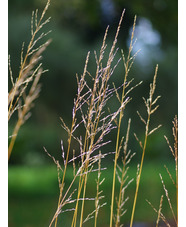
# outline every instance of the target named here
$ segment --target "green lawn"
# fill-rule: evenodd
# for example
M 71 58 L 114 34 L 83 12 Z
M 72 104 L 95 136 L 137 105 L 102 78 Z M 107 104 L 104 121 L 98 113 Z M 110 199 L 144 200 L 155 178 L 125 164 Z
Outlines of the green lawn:
M 51 219 L 55 211 L 57 205 L 59 189 L 58 187 L 57 172 L 54 164 L 51 166 L 35 167 L 15 166 L 10 166 L 8 175 L 9 185 L 9 209 L 8 207 L 9 215 L 9 227 L 30 227 L 37 226 L 41 227 L 48 226 Z M 164 163 L 149 163 L 144 164 L 136 209 L 135 217 L 135 221 L 142 222 L 147 222 L 151 223 L 155 221 L 157 215 L 147 203 L 145 199 L 150 200 L 155 207 L 158 208 L 161 195 L 165 194 L 160 180 L 159 173 L 161 173 L 169 193 L 174 208 L 175 210 L 175 195 L 176 191 L 164 167 L 163 168 Z M 105 198 L 102 202 L 107 202 L 107 206 L 103 207 L 98 216 L 99 222 L 99 226 L 108 226 L 109 221 L 110 203 L 112 180 L 112 165 L 108 165 L 110 166 L 107 170 L 102 171 L 102 178 L 105 178 L 105 182 L 103 183 L 101 188 L 104 192 Z M 126 196 L 129 196 L 129 200 L 125 206 L 127 211 L 122 220 L 124 224 L 129 222 L 131 213 L 132 205 L 135 189 L 135 179 L 132 184 L 126 189 Z M 87 197 L 95 197 L 95 188 L 96 184 L 95 181 L 96 173 L 89 175 L 87 191 Z M 70 226 L 70 224 L 72 213 L 68 212 L 60 215 L 59 223 L 62 224 L 58 226 Z M 162 211 L 166 217 L 171 218 L 171 213 L 165 196 L 164 195 L 163 209 Z M 94 209 L 94 202 L 88 201 L 85 205 L 85 216 Z M 136 177 L 136 165 L 131 165 L 128 173 L 130 179 Z M 66 186 L 72 181 L 72 169 L 70 168 L 66 178 Z M 174 173 L 174 165 L 166 163 L 171 173 Z M 83 226 L 92 226 L 91 221 Z M 116 186 L 116 194 L 118 187 L 118 183 Z M 77 187 L 77 181 L 74 186 Z

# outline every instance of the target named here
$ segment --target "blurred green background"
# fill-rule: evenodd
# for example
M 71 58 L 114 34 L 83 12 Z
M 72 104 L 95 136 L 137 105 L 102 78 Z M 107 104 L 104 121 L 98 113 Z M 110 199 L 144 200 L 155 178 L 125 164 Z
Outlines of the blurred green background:
M 52 42 L 43 55 L 43 67 L 50 70 L 41 78 L 42 89 L 33 109 L 31 118 L 20 129 L 9 163 L 9 226 L 13 227 L 30 226 L 48 226 L 57 204 L 58 190 L 57 173 L 55 167 L 44 151 L 43 146 L 55 157 L 60 158 L 61 151 L 60 146 L 60 140 L 63 139 L 65 145 L 66 134 L 60 125 L 59 117 L 63 117 L 66 123 L 70 126 L 73 103 L 77 88 L 75 74 L 82 74 L 87 51 L 92 51 L 88 68 L 91 73 L 95 70 L 94 50 L 99 51 L 105 30 L 108 24 L 110 25 L 107 41 L 109 52 L 123 8 L 126 10 L 119 36 L 117 46 L 127 54 L 134 15 L 137 14 L 137 22 L 135 36 L 137 40 L 134 50 L 142 49 L 139 53 L 129 76 L 134 77 L 136 83 L 143 80 L 143 84 L 131 94 L 133 100 L 127 107 L 122 133 L 125 134 L 128 117 L 132 119 L 129 147 L 132 151 L 137 153 L 132 161 L 130 175 L 131 179 L 136 175 L 136 165 L 139 161 L 141 156 L 138 145 L 133 135 L 135 131 L 141 139 L 144 128 L 136 113 L 137 110 L 145 114 L 145 109 L 142 97 L 148 97 L 149 86 L 154 74 L 155 65 L 159 64 L 156 95 L 161 95 L 159 102 L 160 107 L 152 119 L 152 126 L 163 125 L 159 130 L 150 137 L 145 158 L 145 162 L 140 189 L 142 194 L 137 203 L 135 220 L 142 222 L 146 221 L 150 223 L 156 220 L 156 216 L 144 199 L 150 199 L 157 207 L 163 190 L 159 177 L 159 172 L 165 173 L 164 177 L 170 187 L 170 194 L 174 194 L 171 187 L 171 183 L 163 167 L 164 163 L 170 166 L 170 170 L 174 171 L 172 158 L 163 135 L 167 135 L 172 143 L 172 121 L 177 111 L 177 76 L 178 72 L 177 29 L 178 17 L 177 1 L 159 0 L 133 0 L 129 1 L 121 0 L 94 0 L 90 1 L 80 0 L 52 0 L 47 15 L 52 17 L 51 22 L 44 27 L 44 31 L 53 30 L 47 37 L 52 38 Z M 30 28 L 31 12 L 38 7 L 40 14 L 46 3 L 44 0 L 9 0 L 9 33 L 8 37 L 9 45 L 8 50 L 11 57 L 11 62 L 14 78 L 18 75 L 22 42 L 28 43 L 31 37 Z M 135 184 L 131 184 L 128 190 L 130 200 L 127 205 L 128 210 L 122 221 L 129 222 L 131 211 L 131 204 L 134 194 Z M 113 80 L 117 86 L 122 83 L 124 69 L 121 61 L 113 76 Z M 112 168 L 102 173 L 107 178 L 104 186 L 106 195 L 109 199 L 111 191 L 107 189 L 112 180 Z M 11 135 L 16 117 L 16 113 L 9 123 L 9 135 Z M 111 134 L 112 142 L 107 149 L 114 151 L 115 134 Z M 104 223 L 108 224 L 109 206 L 101 215 L 106 218 Z M 62 216 L 67 226 L 71 214 Z M 165 201 L 164 207 L 166 215 L 170 215 L 168 205 Z M 112 164 L 113 157 L 110 157 L 105 166 Z M 120 51 L 117 52 L 116 61 L 121 57 Z M 114 101 L 111 106 L 116 107 Z

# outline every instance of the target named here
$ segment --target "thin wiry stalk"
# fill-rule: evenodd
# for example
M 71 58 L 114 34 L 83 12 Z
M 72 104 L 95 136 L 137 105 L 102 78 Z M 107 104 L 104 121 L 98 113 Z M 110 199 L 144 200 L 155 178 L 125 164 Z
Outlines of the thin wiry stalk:
M 83 198 L 85 198 L 86 189 L 87 185 L 87 176 L 88 178 L 87 173 L 87 167 L 85 171 L 86 173 L 84 177 L 84 185 L 83 194 Z M 83 199 L 82 204 L 80 218 L 80 225 L 81 227 L 83 223 L 83 219 L 84 207 L 84 201 Z
M 78 204 L 79 199 L 78 201 L 78 199 L 80 196 L 83 185 L 84 179 L 82 179 L 82 173 L 80 176 L 78 188 L 77 199 L 76 206 L 74 211 L 74 215 L 72 221 L 71 227 L 76 226 L 77 214 L 79 202 Z
M 108 27 L 107 27 L 103 40 L 103 42 L 100 52 L 99 60 L 98 61 L 96 57 L 96 61 L 97 65 L 96 74 L 96 78 L 94 80 L 94 87 L 93 92 L 94 90 L 94 96 L 95 94 L 95 90 L 97 85 L 98 87 L 99 79 L 100 65 L 103 58 L 104 51 L 106 47 L 105 43 L 108 31 Z M 72 225 L 70 226 L 76 226 L 76 221 L 78 206 L 78 199 L 80 195 L 84 180 L 84 179 L 80 178 L 82 177 L 80 175 L 78 190 L 78 194 L 76 206 L 72 222 Z M 83 154 L 84 154 L 85 154 L 86 142 L 87 142 L 88 130 L 89 130 L 85 124 L 86 130 L 86 132 L 84 145 Z M 84 123 L 85 121 L 85 120 L 83 117 Z M 88 125 L 90 124 L 88 121 Z M 84 159 L 84 155 L 83 155 L 83 159 Z M 83 116 L 83 114 L 81 115 Z M 82 170 L 83 172 L 83 169 Z
M 97 71 L 94 85 L 92 98 L 90 103 L 88 118 L 90 121 L 88 120 L 86 131 L 89 135 L 90 128 L 93 133 L 93 135 L 94 136 L 90 137 L 90 145 L 88 145 L 88 142 L 86 137 L 87 144 L 86 142 L 87 148 L 92 149 L 92 145 L 95 139 L 96 131 L 98 130 L 98 126 L 103 107 L 105 102 L 105 98 L 107 90 L 107 84 L 111 74 L 114 72 L 111 68 L 111 64 L 113 60 L 114 56 L 113 54 L 117 39 L 118 34 L 119 32 L 124 11 L 123 12 L 116 34 L 109 56 L 107 63 L 107 65 L 103 73 L 103 81 L 99 90 L 97 94 L 98 94 L 98 100 L 96 103 L 98 105 L 95 105 L 95 100 L 94 98 L 96 95 L 96 90 L 99 84 L 98 76 L 99 68 L 100 63 L 102 59 L 102 47 L 101 50 L 99 61 L 97 61 Z M 82 225 L 83 217 L 84 202 L 82 202 L 81 215 L 80 222 L 80 226 Z M 84 186 L 83 195 L 85 196 L 87 180 L 87 176 L 85 176 Z M 92 111 L 95 107 L 95 120 L 93 124 L 91 123 L 92 121 Z M 106 35 L 107 35 L 107 31 L 104 39 L 103 44 L 104 46 Z M 87 163 L 88 161 L 88 157 L 86 157 L 87 159 Z
M 142 170 L 143 164 L 146 148 L 148 137 L 151 133 L 158 129 L 161 126 L 159 126 L 155 128 L 151 131 L 149 133 L 149 127 L 151 115 L 156 111 L 158 106 L 153 107 L 153 105 L 155 105 L 158 99 L 159 98 L 155 98 L 153 101 L 153 97 L 155 90 L 156 86 L 156 82 L 158 67 L 158 65 L 157 64 L 155 71 L 153 82 L 150 86 L 149 98 L 146 101 L 143 97 L 147 110 L 147 115 L 148 113 L 147 120 L 143 120 L 143 118 L 141 117 L 140 118 L 143 123 L 147 123 L 144 125 L 146 126 L 145 133 L 145 137 L 143 146 L 142 150 L 142 154 L 140 166 L 139 172 L 137 176 L 136 184 L 136 188 L 133 205 L 131 217 L 130 223 L 130 227 L 132 227 L 133 223 L 134 216 L 136 204 L 138 193 L 140 181 Z M 142 143 L 139 143 L 139 144 L 141 148 Z M 141 115 L 139 113 L 138 111 L 138 115 L 141 116 Z
M 49 226 L 50 227 L 51 227 L 54 222 L 58 216 L 62 211 L 63 207 L 67 204 L 67 201 L 69 204 L 69 197 L 68 195 L 74 184 L 74 183 L 78 176 L 80 176 L 81 173 L 84 168 L 86 161 L 83 161 L 81 165 L 76 173 L 76 174 L 70 184 L 70 185 L 63 196 L 61 201 L 55 213 Z M 89 167 L 91 167 L 91 168 L 90 172 L 94 171 L 98 171 L 100 169 L 92 170 L 92 168 L 94 163 L 99 162 L 97 161 L 101 158 L 105 158 L 106 154 L 100 155 L 96 155 L 90 158 L 89 161 L 90 162 Z M 80 201 L 87 200 L 92 200 L 88 198 L 79 198 L 78 200 Z M 55 163 L 59 164 L 59 162 L 54 159 L 50 154 L 49 156 L 53 159 Z M 77 199 L 76 199 L 72 201 L 75 202 L 77 202 Z M 101 170 L 103 170 L 102 168 Z M 85 174 L 87 174 L 86 172 Z M 61 187 L 60 188 L 61 190 Z
M 99 168 L 98 173 L 98 177 L 96 182 L 97 184 L 96 190 L 97 188 L 96 192 L 98 193 L 96 193 L 95 206 L 95 216 L 94 227 L 98 226 L 97 225 L 97 220 L 99 209 L 99 200 L 100 194 L 99 187 L 101 183 L 105 180 L 103 178 L 103 181 L 102 180 L 100 184 L 100 182 L 101 170 L 101 158 L 99 158 L 98 167 Z M 100 153 L 101 155 L 101 152 Z
M 94 128 L 95 123 L 94 125 L 93 123 L 93 137 L 91 137 L 91 139 L 89 149 L 92 150 L 94 146 L 93 144 L 95 139 L 96 132 L 98 128 L 98 124 L 99 120 Z M 120 109 L 111 117 L 111 121 L 113 121 L 122 109 L 122 108 L 127 104 L 123 103 Z M 81 217 L 80 222 L 80 226 L 82 225 L 83 217 L 84 201 L 82 202 Z M 87 183 L 87 173 L 85 176 L 84 186 L 83 197 L 85 196 L 86 187 Z M 86 158 L 87 163 L 85 167 L 85 172 L 87 172 L 87 169 L 89 162 L 90 153 L 88 153 L 88 156 L 87 154 Z M 103 128 L 103 136 L 105 132 Z M 102 139 L 102 133 L 100 138 Z M 105 96 L 104 94 L 103 98 Z M 102 100 L 101 103 L 103 102 Z M 98 119 L 100 118 L 99 116 Z
M 78 177 L 82 167 L 82 165 L 78 170 L 76 174 L 70 184 L 70 185 L 64 195 L 61 199 L 60 204 L 59 203 L 56 211 L 50 223 L 49 227 L 51 227 L 54 222 L 57 218 L 61 211 L 63 206 L 65 205 L 66 198 L 75 181 L 77 177 Z M 61 183 L 60 190 L 61 191 L 63 190 L 62 185 Z M 57 224 L 56 222 L 55 224 Z M 61 197 L 61 194 L 60 195 Z
M 117 209 L 115 225 L 117 227 L 121 226 L 120 225 L 120 223 L 122 215 L 127 211 L 123 209 L 125 208 L 124 207 L 125 203 L 128 199 L 129 198 L 125 199 L 125 191 L 127 187 L 133 180 L 134 179 L 130 180 L 126 185 L 126 182 L 128 178 L 127 174 L 129 167 L 127 167 L 132 158 L 135 154 L 136 153 L 130 154 L 132 152 L 128 151 L 127 150 L 128 143 L 129 137 L 129 133 L 130 129 L 131 119 L 129 119 L 128 124 L 128 125 L 125 142 L 123 147 L 123 151 L 124 155 L 122 162 L 123 165 L 122 169 L 118 166 L 121 173 L 121 177 L 119 176 L 119 172 L 118 174 L 118 178 L 120 185 L 120 189 L 117 204 Z M 118 154 L 118 158 L 121 149 L 119 147 Z
M 123 111 L 121 111 L 120 114 L 119 118 L 118 127 L 116 143 L 116 147 L 115 152 L 116 150 L 114 165 L 113 175 L 112 192 L 111 202 L 110 219 L 110 227 L 112 227 L 113 215 L 114 200 L 115 188 L 116 169 L 117 165 L 117 161 L 119 145 L 120 133 L 121 122 L 123 115 Z M 125 93 L 126 83 L 129 71 L 129 64 L 131 60 L 131 52 L 133 47 L 133 43 L 134 33 L 136 21 L 136 15 L 134 19 L 134 20 L 132 36 L 131 35 L 131 39 L 127 61 L 125 62 L 124 54 L 123 57 L 124 65 L 125 69 L 125 73 L 123 85 L 123 89 L 121 99 L 120 98 L 121 102 L 122 103 L 125 97 Z
M 50 17 L 43 22 L 44 16 L 50 4 L 50 0 L 48 0 L 40 18 L 34 29 L 33 23 L 34 13 L 35 15 L 35 20 L 37 20 L 37 11 L 32 13 L 31 26 L 31 39 L 26 52 L 25 56 L 23 58 L 24 46 L 23 42 L 21 53 L 21 62 L 19 74 L 15 82 L 14 81 L 10 64 L 10 57 L 9 60 L 9 69 L 12 86 L 11 90 L 9 91 L 8 98 L 8 120 L 10 120 L 13 113 L 18 109 L 18 119 L 14 128 L 8 150 L 8 161 L 9 159 L 19 130 L 21 126 L 28 118 L 30 114 L 29 111 L 33 105 L 33 101 L 38 97 L 40 90 L 40 85 L 38 85 L 39 80 L 42 73 L 47 72 L 41 69 L 41 63 L 39 66 L 35 66 L 41 58 L 42 51 L 43 52 L 52 40 L 49 40 L 43 44 L 38 47 L 35 47 L 36 43 L 41 39 L 47 35 L 50 31 L 46 33 L 42 33 L 37 39 L 35 38 L 38 33 L 44 25 L 50 21 Z M 28 89 L 28 84 L 32 84 L 28 94 L 26 94 Z M 23 101 L 23 106 L 22 104 Z
M 85 84 L 85 82 L 84 80 L 87 68 L 87 66 L 89 59 L 90 52 L 88 52 L 86 60 L 83 74 L 78 84 L 78 92 L 77 99 L 75 101 L 73 111 L 72 117 L 72 121 L 71 130 L 68 130 L 68 137 L 69 135 L 68 141 L 68 145 L 66 157 L 65 168 L 63 173 L 63 177 L 61 186 L 60 191 L 60 195 L 59 197 L 57 211 L 60 206 L 62 198 L 62 191 L 64 187 L 64 183 L 67 167 L 68 163 L 68 159 L 71 145 L 72 133 L 74 129 L 76 122 L 76 113 L 78 109 L 81 102 L 82 96 L 81 98 L 81 93 L 84 88 Z M 55 222 L 55 227 L 57 226 L 57 218 L 58 220 L 57 216 Z M 65 125 L 62 118 L 61 119 L 65 127 Z
M 95 171 L 98 171 L 98 175 L 96 183 L 97 187 L 96 188 L 95 207 L 95 209 L 89 214 L 88 215 L 84 220 L 83 223 L 84 223 L 93 218 L 94 218 L 94 226 L 96 227 L 97 225 L 97 220 L 99 209 L 106 205 L 106 203 L 100 204 L 100 200 L 104 198 L 104 197 L 105 196 L 101 195 L 103 191 L 99 191 L 101 190 L 99 189 L 101 184 L 103 183 L 105 179 L 102 179 L 101 181 L 101 171 L 105 169 L 101 168 L 101 160 L 102 156 L 101 151 L 99 151 L 98 160 L 98 169 Z M 91 170 L 90 172 L 92 172 Z

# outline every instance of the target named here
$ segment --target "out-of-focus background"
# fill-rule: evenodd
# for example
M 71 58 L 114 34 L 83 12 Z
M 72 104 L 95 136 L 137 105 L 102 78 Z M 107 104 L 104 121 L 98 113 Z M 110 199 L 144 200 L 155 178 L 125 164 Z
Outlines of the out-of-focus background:
M 159 64 L 156 94 L 161 95 L 159 102 L 160 107 L 154 115 L 152 121 L 152 127 L 162 124 L 161 128 L 149 138 L 149 145 L 147 149 L 137 205 L 135 218 L 137 222 L 144 222 L 151 223 L 156 220 L 156 215 L 144 199 L 150 199 L 157 207 L 163 190 L 159 177 L 159 171 L 164 177 L 170 194 L 175 195 L 171 183 L 163 166 L 167 165 L 174 174 L 174 163 L 163 135 L 167 135 L 172 143 L 172 121 L 177 111 L 177 75 L 178 71 L 177 30 L 178 17 L 177 1 L 159 0 L 133 0 L 129 1 L 117 0 L 94 0 L 90 1 L 80 0 L 52 0 L 47 15 L 52 17 L 51 22 L 44 27 L 44 31 L 53 30 L 47 37 L 52 38 L 52 42 L 43 55 L 43 67 L 50 70 L 41 78 L 42 89 L 33 109 L 31 118 L 21 127 L 9 163 L 9 227 L 34 226 L 48 226 L 56 207 L 58 195 L 58 185 L 56 167 L 44 151 L 43 146 L 54 156 L 59 158 L 61 152 L 59 140 L 68 138 L 60 125 L 61 116 L 69 126 L 71 121 L 73 102 L 77 89 L 75 73 L 80 75 L 83 71 L 85 59 L 88 51 L 92 51 L 88 68 L 91 73 L 95 71 L 94 50 L 99 51 L 106 27 L 110 25 L 107 39 L 108 51 L 112 43 L 122 11 L 126 9 L 118 40 L 117 46 L 127 54 L 134 17 L 137 14 L 137 21 L 135 35 L 137 39 L 134 52 L 141 48 L 129 76 L 135 78 L 136 84 L 143 79 L 143 84 L 131 93 L 133 100 L 127 107 L 125 123 L 130 116 L 132 121 L 129 148 L 138 153 L 132 161 L 129 174 L 131 178 L 135 177 L 137 164 L 140 160 L 139 146 L 133 136 L 133 132 L 138 133 L 139 137 L 143 137 L 144 128 L 136 113 L 137 109 L 143 114 L 145 109 L 142 97 L 148 97 L 149 84 L 152 80 L 156 64 Z M 31 35 L 30 30 L 31 11 L 38 8 L 41 13 L 46 3 L 44 0 L 9 0 L 9 53 L 11 57 L 11 64 L 14 77 L 18 75 L 22 43 L 28 44 Z M 130 200 L 126 206 L 128 210 L 123 219 L 123 223 L 128 223 L 130 219 L 133 196 L 134 196 L 135 182 L 128 189 Z M 106 197 L 110 197 L 111 189 L 112 169 L 110 168 L 102 173 L 106 178 L 104 189 Z M 122 83 L 124 69 L 121 61 L 113 76 L 113 80 L 117 86 Z M 101 221 L 107 226 L 109 219 L 109 204 L 107 209 L 103 210 Z M 70 215 L 61 215 L 64 226 L 68 226 Z M 16 114 L 9 124 L 9 135 L 11 135 Z M 171 217 L 168 205 L 165 200 L 164 213 Z M 114 150 L 115 135 L 112 140 L 109 150 Z M 105 165 L 112 165 L 112 156 Z M 119 50 L 115 60 L 121 57 Z M 122 132 L 126 132 L 126 128 L 124 123 Z M 110 104 L 115 107 L 115 102 Z

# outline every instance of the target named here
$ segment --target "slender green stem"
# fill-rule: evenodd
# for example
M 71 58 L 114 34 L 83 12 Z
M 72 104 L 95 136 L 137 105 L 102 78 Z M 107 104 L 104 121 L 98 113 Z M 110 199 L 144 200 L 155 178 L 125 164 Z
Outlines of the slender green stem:
M 98 226 L 97 225 L 97 220 L 99 208 L 99 186 L 100 182 L 101 168 L 101 150 L 99 153 L 100 157 L 99 155 L 98 170 L 98 171 L 97 188 L 96 186 L 97 190 L 95 204 L 95 212 L 94 227 Z
M 117 218 L 120 217 L 120 212 L 121 198 L 122 194 L 121 196 L 122 192 L 123 185 L 124 179 L 125 167 L 125 163 L 122 170 L 122 175 L 120 187 L 119 196 L 118 204 L 117 211 L 116 223 L 116 227 L 119 227 L 120 222 L 121 221 Z
M 86 173 L 85 178 L 84 186 L 83 197 L 81 211 L 80 223 L 80 227 L 82 227 L 83 222 L 83 218 L 84 206 L 84 200 L 86 191 L 87 179 L 87 175 Z
M 137 175 L 136 188 L 134 200 L 133 205 L 131 218 L 130 223 L 130 227 L 132 227 L 133 223 L 134 216 L 136 204 L 138 193 L 140 181 L 142 170 L 144 159 L 147 142 L 148 137 L 149 133 L 149 127 L 151 114 L 157 109 L 157 107 L 153 108 L 155 109 L 151 111 L 153 103 L 154 105 L 157 99 L 153 102 L 153 95 L 155 91 L 156 85 L 156 80 L 158 68 L 158 65 L 157 65 L 155 70 L 154 79 L 153 77 L 153 82 L 154 83 L 150 84 L 150 88 L 149 99 L 144 103 L 146 103 L 147 111 L 148 115 L 146 125 L 145 136 L 143 148 L 142 154 L 140 167 L 139 172 Z
M 120 119 L 118 129 L 117 135 L 116 148 L 115 158 L 114 165 L 113 181 L 112 187 L 112 191 L 111 204 L 110 219 L 110 227 L 112 227 L 113 211 L 114 198 L 115 186 L 115 181 L 116 171 L 118 151 L 119 139 L 120 133 L 121 117 L 121 113 L 120 115 Z
M 81 195 L 81 190 L 83 185 L 84 179 L 80 178 L 82 177 L 80 175 L 78 190 L 77 200 L 75 209 L 72 222 L 71 227 L 75 226 L 74 227 L 76 226 L 76 221 L 78 208 L 80 193 Z
M 112 191 L 111 203 L 110 220 L 110 227 L 112 227 L 113 215 L 114 198 L 115 190 L 115 185 L 116 171 L 118 155 L 119 142 L 120 134 L 121 121 L 123 117 L 123 109 L 120 113 L 119 118 L 118 129 L 117 134 L 115 155 L 114 166 L 113 176 Z M 125 68 L 125 73 L 123 87 L 121 102 L 121 106 L 124 100 L 125 90 L 125 85 L 126 83 L 129 70 L 129 65 L 130 57 L 132 49 L 134 33 L 136 21 L 136 17 L 135 15 L 134 21 L 132 34 L 131 39 L 127 61 L 125 64 L 125 60 L 123 55 L 124 66 Z
M 139 173 L 137 176 L 137 179 L 136 188 L 134 200 L 132 212 L 130 224 L 130 227 L 132 227 L 133 223 L 134 215 L 136 204 L 138 193 L 140 181 L 142 170 L 144 158 L 146 148 L 147 140 L 147 135 L 146 135 L 144 144 L 142 156 L 141 161 Z
M 62 192 L 64 184 L 65 177 L 68 163 L 69 154 L 71 145 L 72 133 L 75 125 L 76 119 L 76 114 L 79 103 L 81 96 L 80 92 L 79 91 L 78 96 L 75 103 L 74 113 L 73 115 L 71 128 L 70 133 L 68 140 L 67 156 L 66 157 L 65 164 L 65 168 L 63 173 L 63 177 L 60 189 L 60 193 L 58 202 L 58 206 L 57 211 L 59 207 L 63 200 L 62 199 Z M 88 52 L 86 59 L 84 70 L 81 80 L 80 85 L 78 84 L 80 86 L 80 90 L 82 89 L 83 85 L 86 72 L 90 52 Z M 57 226 L 57 221 L 58 217 L 56 215 L 55 223 L 55 227 Z

